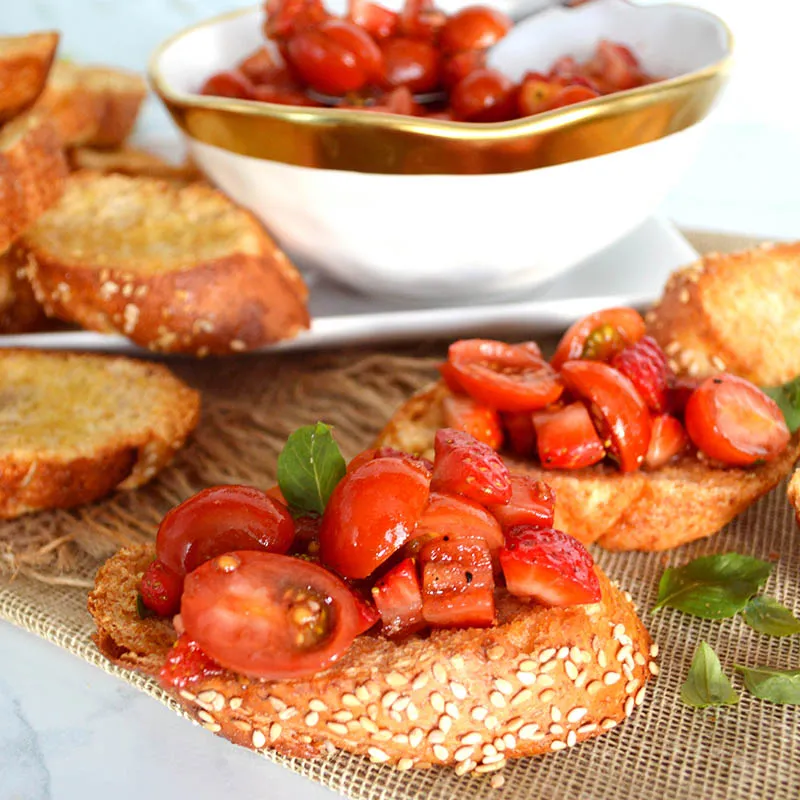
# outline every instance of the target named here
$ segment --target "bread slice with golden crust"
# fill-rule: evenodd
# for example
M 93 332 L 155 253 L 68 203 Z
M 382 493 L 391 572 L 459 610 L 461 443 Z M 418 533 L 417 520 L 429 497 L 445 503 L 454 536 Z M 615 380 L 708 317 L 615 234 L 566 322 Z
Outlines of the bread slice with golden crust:
M 292 336 L 309 326 L 306 287 L 297 271 L 252 214 L 233 204 L 225 195 L 204 184 L 179 185 L 155 179 L 82 172 L 70 174 L 62 200 L 38 221 L 19 243 L 27 259 L 27 274 L 47 314 L 94 331 L 122 333 L 149 350 L 206 355 L 245 351 Z
M 8 251 L 0 256 L 0 334 L 17 334 L 50 329 L 53 325 L 36 299 L 32 288 L 24 273 L 24 268 Z
M 73 148 L 66 153 L 72 170 L 91 170 L 107 174 L 120 174 L 132 177 L 148 177 L 181 183 L 188 183 L 203 180 L 203 174 L 190 163 L 176 165 L 168 162 L 156 155 L 145 150 L 125 145 L 114 149 L 101 149 L 86 147 Z
M 732 372 L 762 386 L 779 385 L 800 375 L 800 243 L 789 244 L 770 244 L 734 254 L 710 254 L 670 276 L 660 300 L 646 316 L 649 331 L 664 349 L 676 370 L 696 377 L 722 371 Z
M 504 460 L 511 470 L 546 482 L 555 492 L 555 526 L 571 534 L 586 544 L 594 543 L 611 550 L 666 550 L 715 533 L 789 474 L 800 454 L 800 436 L 795 435 L 785 453 L 772 462 L 752 468 L 717 468 L 689 454 L 657 470 L 622 473 L 613 466 L 599 465 L 578 470 L 546 470 L 537 462 L 503 454 Z M 435 432 L 445 424 L 441 403 L 450 391 L 440 382 L 415 395 L 397 410 L 378 438 L 376 446 L 388 446 L 414 453 L 432 455 Z
M 598 569 L 603 599 L 597 604 L 553 609 L 523 602 L 500 590 L 497 595 L 498 623 L 492 628 L 442 629 L 396 643 L 382 637 L 359 636 L 335 666 L 311 678 L 268 682 L 226 672 L 204 677 L 173 695 L 183 708 L 205 728 L 250 749 L 271 748 L 287 756 L 318 757 L 338 748 L 405 769 L 435 765 L 453 765 L 459 773 L 501 770 L 508 759 L 561 750 L 611 729 L 644 702 L 646 681 L 657 672 L 651 641 L 630 600 Z M 115 664 L 157 675 L 175 635 L 170 623 L 162 619 L 140 619 L 135 606 L 140 577 L 156 553 L 152 544 L 122 550 L 100 569 L 87 604 L 99 631 L 94 638 L 100 650 Z
M 149 481 L 173 456 L 199 421 L 200 395 L 171 374 L 164 366 L 120 357 L 10 349 L 0 350 L 0 519 L 48 508 L 67 508 L 98 499 L 117 489 L 133 489 Z
M 0 36 L 0 124 L 6 122 L 33 105 L 44 89 L 59 42 L 59 34 L 51 31 L 34 33 L 22 36 Z

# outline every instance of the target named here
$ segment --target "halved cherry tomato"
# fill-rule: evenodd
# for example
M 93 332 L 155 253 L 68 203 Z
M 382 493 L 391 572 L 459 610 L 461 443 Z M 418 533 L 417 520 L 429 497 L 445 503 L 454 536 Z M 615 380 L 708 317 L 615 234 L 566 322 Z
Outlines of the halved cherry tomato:
M 640 314 L 633 309 L 624 307 L 608 309 L 593 313 L 573 324 L 563 336 L 551 361 L 552 366 L 558 370 L 565 361 L 583 357 L 584 348 L 591 333 L 602 326 L 608 325 L 619 333 L 623 344 L 632 344 L 639 340 L 645 333 L 645 324 Z M 614 354 L 610 352 L 609 357 Z
M 380 80 L 383 68 L 381 51 L 367 32 L 350 22 L 338 19 L 328 19 L 316 26 L 299 31 L 288 41 L 287 52 L 292 66 L 304 82 L 317 91 L 339 96 L 362 89 L 367 85 Z
M 434 7 L 433 0 L 406 0 L 400 13 L 398 29 L 405 35 L 434 42 L 445 23 L 447 18 L 444 12 Z
M 603 88 L 607 92 L 627 90 L 644 84 L 644 77 L 638 62 L 630 49 L 623 45 L 606 40 L 602 40 L 598 45 L 592 59 L 586 66 L 586 70 Z
M 179 575 L 185 575 L 213 557 L 235 550 L 259 550 L 275 553 L 286 553 L 294 540 L 295 526 L 287 507 L 255 487 L 232 485 L 214 487 L 201 491 L 168 512 L 159 526 L 156 542 L 157 557 Z
M 382 622 L 381 632 L 390 637 L 402 637 L 418 632 L 427 626 L 423 617 L 422 595 L 415 562 L 412 558 L 406 558 L 398 564 L 377 581 L 371 592 Z
M 553 526 L 554 514 L 555 494 L 549 485 L 523 474 L 512 474 L 511 478 L 512 492 L 511 498 L 507 504 L 491 506 L 490 510 L 504 530 L 520 525 L 527 525 L 535 527 L 549 528 Z
M 380 447 L 366 450 L 354 457 L 347 466 L 347 472 L 353 472 L 359 467 L 368 462 L 380 458 L 393 458 L 405 461 L 419 470 L 424 474 L 427 480 L 430 480 L 433 470 L 433 463 L 426 458 L 408 453 L 389 447 Z
M 427 503 L 429 492 L 429 481 L 420 469 L 400 458 L 378 458 L 362 465 L 345 476 L 334 489 L 324 513 L 320 534 L 320 554 L 323 562 L 344 576 L 350 578 L 366 578 L 410 538 Z
M 503 412 L 500 416 L 507 444 L 512 453 L 521 456 L 530 456 L 536 451 L 536 435 L 531 412 Z
M 451 110 L 455 118 L 462 121 L 487 123 L 507 121 L 516 117 L 516 88 L 512 81 L 498 71 L 490 68 L 481 68 L 471 72 L 452 88 L 450 95 Z
M 458 379 L 456 371 L 448 361 L 446 361 L 439 364 L 437 367 L 442 379 L 452 393 L 459 395 L 463 395 L 464 391 Z
M 689 439 L 683 426 L 678 419 L 669 414 L 662 414 L 653 418 L 650 444 L 644 462 L 645 466 L 650 469 L 658 469 L 666 464 L 685 450 L 689 443 Z
M 440 33 L 439 45 L 443 54 L 451 54 L 466 51 L 487 49 L 502 39 L 514 24 L 509 17 L 498 10 L 485 6 L 468 6 L 451 15 L 448 19 Z
M 442 85 L 449 90 L 473 72 L 486 66 L 486 52 L 481 50 L 473 50 L 458 53 L 445 57 L 442 66 Z
M 600 96 L 599 92 L 586 86 L 578 85 L 570 85 L 559 90 L 553 99 L 551 108 L 555 109 L 587 101 Z
M 548 79 L 558 81 L 567 81 L 583 73 L 580 65 L 573 56 L 566 55 L 558 58 L 552 65 L 548 74 Z
M 222 666 L 205 653 L 200 646 L 187 635 L 182 633 L 169 652 L 159 675 L 160 682 L 166 688 L 182 689 L 194 682 L 211 678 L 223 672 Z
M 647 452 L 651 434 L 651 420 L 649 410 L 629 379 L 613 368 L 601 362 L 577 360 L 564 363 L 561 368 L 561 376 L 568 390 L 591 405 L 592 414 L 610 454 L 616 459 L 622 472 L 634 471 L 639 468 Z
M 554 370 L 544 361 L 538 348 L 534 343 L 512 345 L 490 340 L 460 340 L 449 347 L 449 361 L 465 391 L 478 402 L 501 411 L 531 411 L 543 408 L 557 400 L 563 391 L 563 386 Z
M 482 540 L 449 540 L 438 539 L 430 542 L 420 551 L 419 557 L 422 579 L 423 615 L 426 622 L 435 627 L 489 627 L 494 622 L 494 582 L 492 565 L 489 550 Z
M 280 68 L 269 48 L 265 46 L 259 49 L 239 63 L 238 70 L 254 84 L 258 85 L 270 81 L 276 72 Z
M 480 404 L 468 396 L 449 396 L 444 398 L 442 405 L 445 427 L 465 431 L 490 447 L 495 450 L 499 450 L 503 442 L 503 434 L 500 423 L 498 411 Z
M 320 0 L 269 0 L 266 4 L 267 17 L 264 24 L 264 32 L 267 38 L 277 40 L 287 39 L 300 31 L 317 25 L 330 17 Z
M 235 672 L 268 680 L 291 679 L 315 674 L 332 665 L 351 645 L 359 626 L 358 614 L 350 588 L 333 574 L 318 565 L 286 556 L 250 551 L 237 551 L 220 556 L 202 565 L 186 577 L 181 609 L 181 619 L 187 635 L 218 663 Z
M 520 117 L 531 116 L 551 109 L 555 98 L 561 90 L 560 86 L 552 81 L 536 78 L 526 77 L 520 85 L 517 101 Z
M 398 14 L 382 6 L 367 0 L 349 0 L 348 19 L 355 24 L 366 31 L 376 40 L 386 39 L 394 34 L 398 25 Z
M 180 608 L 183 585 L 183 577 L 172 570 L 159 560 L 155 560 L 148 566 L 142 577 L 139 590 L 143 604 L 152 611 L 161 616 L 171 616 L 177 614 Z
M 774 401 L 749 381 L 729 374 L 719 374 L 706 379 L 691 396 L 686 407 L 685 417 L 686 429 L 693 443 L 704 453 L 711 458 L 733 466 L 748 466 L 761 461 L 770 461 L 784 451 L 791 437 L 781 410 Z
M 242 99 L 255 99 L 254 88 L 252 83 L 244 74 L 237 70 L 231 70 L 213 75 L 202 86 L 200 93 L 204 95 Z
M 380 46 L 383 55 L 385 83 L 390 87 L 406 86 L 411 92 L 428 92 L 434 90 L 439 85 L 440 75 L 440 56 L 438 51 L 430 42 L 406 37 L 391 37 L 382 42 Z
M 583 403 L 577 402 L 555 410 L 544 410 L 533 414 L 533 422 L 536 432 L 537 447 L 540 463 L 546 469 L 578 469 L 590 466 L 605 458 L 606 450 L 596 430 L 588 411 Z

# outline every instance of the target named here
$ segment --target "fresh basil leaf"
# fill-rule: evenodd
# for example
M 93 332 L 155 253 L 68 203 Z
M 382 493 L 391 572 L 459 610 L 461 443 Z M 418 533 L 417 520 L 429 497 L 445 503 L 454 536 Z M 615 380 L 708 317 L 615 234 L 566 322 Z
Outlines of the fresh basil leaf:
M 145 619 L 150 617 L 155 616 L 155 612 L 149 608 L 145 605 L 141 593 L 137 593 L 136 600 L 136 605 L 137 613 L 140 619 Z
M 767 668 L 748 668 L 737 664 L 735 668 L 743 674 L 746 688 L 752 694 L 761 699 L 780 704 L 795 705 L 800 705 L 800 670 L 788 670 L 784 671 Z
M 318 421 L 315 425 L 301 427 L 290 435 L 278 458 L 277 467 L 278 484 L 283 495 L 293 509 L 322 514 L 333 490 L 346 472 L 346 463 L 332 435 L 331 427 Z
M 777 403 L 785 418 L 788 427 L 791 433 L 795 433 L 800 427 L 800 375 L 794 379 L 780 386 L 772 387 L 762 387 L 763 392 L 771 397 Z
M 764 585 L 772 570 L 773 564 L 734 552 L 697 558 L 681 567 L 667 569 L 661 577 L 655 611 L 664 607 L 670 607 L 692 615 L 707 619 L 719 619 L 728 618 L 743 610 L 749 599 Z
M 765 595 L 758 595 L 750 600 L 742 613 L 745 622 L 752 628 L 760 633 L 778 637 L 789 636 L 800 633 L 800 620 L 787 608 L 774 599 Z
M 680 696 L 683 703 L 698 708 L 721 705 L 730 705 L 738 703 L 739 698 L 730 681 L 724 674 L 719 660 L 715 652 L 705 641 L 701 641 L 694 656 L 687 678 L 681 688 Z

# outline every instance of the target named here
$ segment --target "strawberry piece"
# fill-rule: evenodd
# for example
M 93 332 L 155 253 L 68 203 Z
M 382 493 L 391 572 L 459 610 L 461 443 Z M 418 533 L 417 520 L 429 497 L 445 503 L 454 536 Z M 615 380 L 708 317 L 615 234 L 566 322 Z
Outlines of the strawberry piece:
M 554 516 L 555 494 L 549 485 L 544 482 L 535 480 L 529 476 L 521 474 L 511 475 L 512 495 L 508 504 L 492 506 L 491 511 L 504 530 L 521 525 L 527 525 L 540 528 L 549 528 L 553 526 Z
M 202 650 L 199 645 L 184 633 L 178 639 L 168 654 L 159 676 L 162 685 L 166 688 L 182 689 L 193 682 L 223 673 L 223 668 Z
M 445 427 L 452 428 L 466 432 L 495 450 L 499 450 L 503 442 L 503 435 L 497 410 L 484 406 L 467 396 L 451 396 L 445 397 L 442 405 L 444 417 Z
M 581 543 L 567 534 L 554 529 L 539 529 L 528 526 L 519 526 L 509 530 L 506 535 L 507 543 L 500 553 L 500 559 L 508 591 L 515 596 L 531 598 L 546 606 L 559 607 L 598 602 L 601 598 L 600 586 L 592 557 Z
M 666 354 L 652 337 L 645 336 L 637 342 L 625 348 L 612 359 L 611 365 L 631 380 L 650 410 L 656 413 L 663 413 L 667 408 L 667 396 L 669 373 Z
M 533 455 L 536 451 L 536 436 L 532 414 L 528 412 L 505 412 L 500 415 L 503 428 L 505 432 L 507 445 L 512 452 L 516 455 L 525 457 Z
M 605 457 L 606 451 L 586 407 L 580 401 L 556 410 L 537 412 L 533 415 L 533 423 L 535 428 L 538 453 L 541 464 L 545 469 L 577 469 L 593 465 Z
M 381 619 L 381 615 L 375 605 L 356 587 L 350 586 L 357 612 L 358 620 L 356 636 L 360 635 L 368 631 Z
M 377 581 L 372 591 L 376 608 L 382 623 L 382 633 L 390 637 L 402 637 L 421 631 L 426 625 L 423 615 L 423 600 L 414 559 L 406 558 L 398 564 Z
M 483 504 L 507 503 L 511 496 L 510 474 L 506 466 L 492 448 L 467 433 L 449 428 L 444 428 L 437 431 L 435 439 L 435 459 L 431 487 L 432 491 L 463 495 L 468 498 Z
M 644 462 L 645 466 L 650 469 L 658 469 L 666 464 L 685 450 L 689 443 L 689 439 L 685 429 L 678 419 L 668 414 L 662 414 L 653 419 L 651 438 L 647 453 Z
M 180 610 L 181 598 L 183 590 L 183 577 L 176 573 L 160 560 L 154 560 L 145 571 L 142 577 L 139 589 L 143 604 L 152 611 L 161 616 L 173 616 Z

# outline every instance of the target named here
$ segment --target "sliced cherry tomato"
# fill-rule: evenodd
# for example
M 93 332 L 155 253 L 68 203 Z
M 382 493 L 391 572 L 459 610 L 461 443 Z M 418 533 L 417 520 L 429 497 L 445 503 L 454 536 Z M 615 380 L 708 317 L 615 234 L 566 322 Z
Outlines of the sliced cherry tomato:
M 452 393 L 459 395 L 463 395 L 464 391 L 458 379 L 456 371 L 448 361 L 446 361 L 439 364 L 437 367 L 442 379 Z
M 535 77 L 526 77 L 521 84 L 517 99 L 519 115 L 522 117 L 535 115 L 551 109 L 555 98 L 561 90 L 560 86 L 553 82 Z
M 458 53 L 445 57 L 442 66 L 442 83 L 445 88 L 451 89 L 475 70 L 483 69 L 486 65 L 486 52 L 481 50 L 472 50 Z
M 612 358 L 611 365 L 629 378 L 650 409 L 657 414 L 664 412 L 667 407 L 667 396 L 670 373 L 667 363 L 667 356 L 655 340 L 649 336 L 644 336 L 634 344 L 626 347 Z
M 432 0 L 406 0 L 400 13 L 399 30 L 405 35 L 430 41 L 435 41 L 447 19 L 446 14 L 435 7 Z
M 508 502 L 511 495 L 510 475 L 508 469 L 493 449 L 466 433 L 448 428 L 438 430 L 435 437 L 435 449 L 434 470 L 430 488 L 434 491 L 449 494 L 460 494 L 483 505 Z
M 291 679 L 315 674 L 332 665 L 350 646 L 360 625 L 359 615 L 350 588 L 336 576 L 318 565 L 286 556 L 252 551 L 238 551 L 220 556 L 202 565 L 186 577 L 180 616 L 187 635 L 218 663 L 235 672 L 268 680 Z
M 267 38 L 275 40 L 284 40 L 303 30 L 316 26 L 330 17 L 320 0 L 268 0 L 266 7 L 267 16 L 264 25 L 264 32 Z
M 507 121 L 516 117 L 516 88 L 512 81 L 497 70 L 483 68 L 472 71 L 451 89 L 450 98 L 450 105 L 455 118 L 462 121 L 487 123 Z
M 474 50 L 485 50 L 500 41 L 508 32 L 514 23 L 509 17 L 498 10 L 485 6 L 468 6 L 451 15 L 440 32 L 439 46 L 445 55 Z
M 465 391 L 478 402 L 501 411 L 531 411 L 543 408 L 557 400 L 563 391 L 563 386 L 554 370 L 544 361 L 538 348 L 534 343 L 512 345 L 490 340 L 460 340 L 449 347 L 449 361 Z
M 492 506 L 490 510 L 504 530 L 520 525 L 527 525 L 535 527 L 549 528 L 553 526 L 554 514 L 555 494 L 549 485 L 522 474 L 511 474 L 512 495 L 510 501 L 506 504 Z
M 155 560 L 148 566 L 143 575 L 139 589 L 143 604 L 152 611 L 161 616 L 173 616 L 179 612 L 183 587 L 183 577 L 172 570 L 159 560 Z
M 623 472 L 633 471 L 639 468 L 647 452 L 651 434 L 651 418 L 646 405 L 630 380 L 609 365 L 599 362 L 578 360 L 565 362 L 561 369 L 561 376 L 568 390 L 590 404 L 592 414 L 605 444 Z
M 582 68 L 575 58 L 568 55 L 566 55 L 559 58 L 553 63 L 547 76 L 549 80 L 558 81 L 568 81 L 577 76 L 582 74 Z
M 645 81 L 644 77 L 637 60 L 630 49 L 621 44 L 611 42 L 603 39 L 598 45 L 594 55 L 586 68 L 587 72 L 602 86 L 607 93 L 625 90 L 641 86 Z
M 758 388 L 747 380 L 728 374 L 719 374 L 706 379 L 691 396 L 687 404 L 685 414 L 686 429 L 693 443 L 710 458 L 732 466 L 748 466 L 757 462 L 773 460 L 785 450 L 791 435 L 778 405 Z
M 689 439 L 683 426 L 677 418 L 668 414 L 661 414 L 653 418 L 650 444 L 644 462 L 645 466 L 650 469 L 657 469 L 663 466 L 679 455 L 684 452 L 689 443 Z
M 355 635 L 357 636 L 367 632 L 376 625 L 381 618 L 381 615 L 373 602 L 365 597 L 364 593 L 355 587 L 349 586 L 357 612 L 357 621 Z
M 508 530 L 506 547 L 499 553 L 508 591 L 515 596 L 531 598 L 546 606 L 563 607 L 598 602 L 601 598 L 600 586 L 592 557 L 580 542 L 567 534 L 557 530 L 521 526 Z
M 441 65 L 439 51 L 429 42 L 408 37 L 391 37 L 382 42 L 380 47 L 383 55 L 385 83 L 390 87 L 406 86 L 411 92 L 430 92 L 439 86 Z
M 380 80 L 383 68 L 381 51 L 367 32 L 350 22 L 337 19 L 328 19 L 316 26 L 296 33 L 288 42 L 288 56 L 293 68 L 307 85 L 320 92 L 339 96 L 358 91 L 369 84 Z
M 564 107 L 593 99 L 600 96 L 599 92 L 587 86 L 577 85 L 570 85 L 559 90 L 553 99 L 552 104 L 552 109 Z
M 265 46 L 257 50 L 252 54 L 239 63 L 238 70 L 255 85 L 266 83 L 270 81 L 274 75 L 280 68 L 269 48 Z
M 427 503 L 429 492 L 429 482 L 425 474 L 417 467 L 400 458 L 379 458 L 365 463 L 345 476 L 334 489 L 324 513 L 320 535 L 320 553 L 323 562 L 344 576 L 353 579 L 366 578 L 410 538 Z
M 201 95 L 206 95 L 250 100 L 255 98 L 253 83 L 243 74 L 237 70 L 230 70 L 213 75 L 203 85 L 200 91 Z
M 255 487 L 231 485 L 214 487 L 201 491 L 168 512 L 159 526 L 156 543 L 158 558 L 179 575 L 185 575 L 213 557 L 235 550 L 261 550 L 266 552 L 283 553 L 288 551 L 294 538 L 295 526 L 287 507 Z
M 393 458 L 405 461 L 421 471 L 425 476 L 427 480 L 430 480 L 433 470 L 433 464 L 429 459 L 408 453 L 389 447 L 367 449 L 352 459 L 347 466 L 347 472 L 352 472 L 367 462 L 372 461 L 378 458 Z
M 508 447 L 515 455 L 526 457 L 536 452 L 536 435 L 531 412 L 503 412 L 500 416 Z
M 427 627 L 423 615 L 422 595 L 415 562 L 412 558 L 406 558 L 398 564 L 377 581 L 371 592 L 382 622 L 381 632 L 392 638 L 406 637 Z
M 224 668 L 205 653 L 199 645 L 183 632 L 179 637 L 169 652 L 159 674 L 160 682 L 165 688 L 182 689 L 197 681 L 206 680 L 222 673 Z
M 278 484 L 276 484 L 271 487 L 264 492 L 269 497 L 277 501 L 281 504 L 288 507 L 288 504 Z
M 485 542 L 478 540 L 448 540 L 438 539 L 428 543 L 420 552 L 419 557 L 422 579 L 423 615 L 426 622 L 435 627 L 487 627 L 495 621 L 493 564 Z
M 558 370 L 565 361 L 582 358 L 585 346 L 592 332 L 607 324 L 620 333 L 621 341 L 625 344 L 632 344 L 638 341 L 645 333 L 645 324 L 640 314 L 633 309 L 623 307 L 608 309 L 591 314 L 575 323 L 570 327 L 561 340 L 551 361 L 553 367 Z
M 480 404 L 468 396 L 449 396 L 444 398 L 442 405 L 445 427 L 457 429 L 468 433 L 495 450 L 499 450 L 503 442 L 503 434 L 500 423 L 498 411 Z
M 367 0 L 349 0 L 348 18 L 353 23 L 366 31 L 376 40 L 386 39 L 394 34 L 397 28 L 399 20 L 397 13 Z
M 583 403 L 576 402 L 559 409 L 537 412 L 533 415 L 539 459 L 544 469 L 578 469 L 596 464 L 605 457 L 606 450 L 596 430 L 589 413 Z

